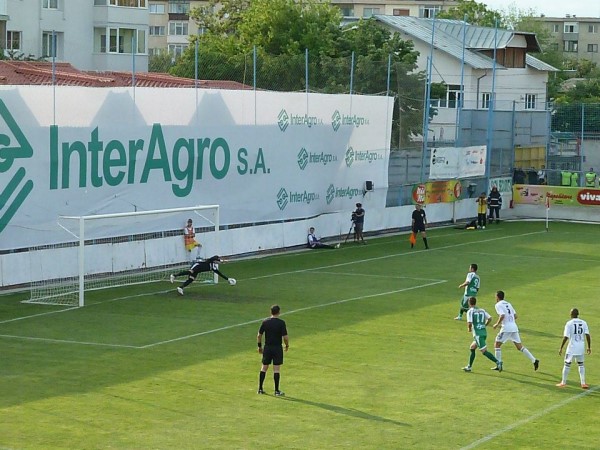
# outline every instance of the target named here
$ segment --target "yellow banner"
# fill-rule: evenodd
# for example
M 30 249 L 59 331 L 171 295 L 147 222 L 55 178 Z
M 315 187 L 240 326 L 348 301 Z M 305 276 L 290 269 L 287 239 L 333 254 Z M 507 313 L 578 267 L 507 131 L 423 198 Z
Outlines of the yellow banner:
M 413 186 L 412 195 L 412 200 L 414 204 L 421 204 L 444 203 L 454 202 L 460 199 L 462 192 L 462 185 L 460 181 L 456 180 L 450 180 L 448 181 L 444 181 L 428 182 Z
M 562 206 L 600 206 L 600 189 L 590 188 L 553 186 L 535 185 L 514 185 L 513 190 L 513 204 L 545 205 L 547 202 L 551 206 L 557 205 Z

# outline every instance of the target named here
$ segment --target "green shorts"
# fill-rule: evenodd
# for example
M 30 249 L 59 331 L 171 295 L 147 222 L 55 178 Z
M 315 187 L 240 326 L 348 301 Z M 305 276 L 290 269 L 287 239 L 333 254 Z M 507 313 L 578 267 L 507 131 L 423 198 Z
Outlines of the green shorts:
M 480 336 L 476 335 L 475 337 L 474 335 L 474 341 L 479 349 L 483 349 L 486 348 L 487 344 L 486 343 L 487 336 Z
M 468 310 L 469 308 L 468 299 L 472 296 L 464 295 L 461 301 L 461 308 L 465 309 L 463 310 Z

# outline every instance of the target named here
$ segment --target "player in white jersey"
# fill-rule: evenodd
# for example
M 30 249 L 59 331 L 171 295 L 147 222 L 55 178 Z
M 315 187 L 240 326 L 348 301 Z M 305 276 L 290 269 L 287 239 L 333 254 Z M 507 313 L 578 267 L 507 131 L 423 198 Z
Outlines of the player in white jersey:
M 591 338 L 587 323 L 583 320 L 578 318 L 579 312 L 577 308 L 573 308 L 570 312 L 571 319 L 566 323 L 563 334 L 563 339 L 558 354 L 562 355 L 563 348 L 567 341 L 569 342 L 565 356 L 561 382 L 555 385 L 559 387 L 565 387 L 567 378 L 570 370 L 570 365 L 574 358 L 577 361 L 581 385 L 584 390 L 589 388 L 585 381 L 585 373 L 584 360 L 585 344 L 584 340 L 587 341 L 587 355 L 591 354 Z
M 498 361 L 502 362 L 502 353 L 501 348 L 502 344 L 508 341 L 512 341 L 517 349 L 523 353 L 533 364 L 535 370 L 537 371 L 539 366 L 539 360 L 535 358 L 527 348 L 522 345 L 516 321 L 518 317 L 516 312 L 512 305 L 508 301 L 504 300 L 505 294 L 502 290 L 496 291 L 496 301 L 495 308 L 499 318 L 493 326 L 494 329 L 501 325 L 500 331 L 496 337 L 494 346 L 495 348 L 495 356 Z M 492 370 L 498 370 L 496 365 Z

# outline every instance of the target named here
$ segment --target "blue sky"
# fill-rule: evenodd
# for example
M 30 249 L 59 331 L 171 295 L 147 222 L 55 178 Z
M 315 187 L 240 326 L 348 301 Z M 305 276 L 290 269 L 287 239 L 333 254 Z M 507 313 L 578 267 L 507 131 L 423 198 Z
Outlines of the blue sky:
M 520 0 L 516 1 L 510 0 L 476 0 L 480 3 L 484 3 L 490 8 L 498 10 L 505 11 L 509 5 L 516 6 L 517 9 L 522 10 L 535 9 L 538 14 L 543 14 L 548 17 L 565 17 L 566 14 L 575 15 L 578 17 L 593 17 L 600 18 L 600 0 L 572 0 L 568 1 L 562 0 Z

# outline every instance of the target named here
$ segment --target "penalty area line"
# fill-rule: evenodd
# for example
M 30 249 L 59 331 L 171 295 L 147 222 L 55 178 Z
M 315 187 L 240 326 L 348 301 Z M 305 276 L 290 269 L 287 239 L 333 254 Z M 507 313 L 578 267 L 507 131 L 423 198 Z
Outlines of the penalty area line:
M 346 303 L 354 301 L 361 300 L 389 295 L 408 291 L 427 287 L 448 282 L 446 280 L 438 280 L 433 282 L 406 288 L 389 291 L 344 299 L 305 307 L 289 311 L 281 314 L 281 316 L 294 314 L 300 312 Z M 241 323 L 231 325 L 218 328 L 176 338 L 145 345 L 136 348 L 144 349 L 189 339 L 214 333 L 230 329 L 237 328 L 251 324 L 263 322 L 264 318 L 260 318 Z
M 528 423 L 549 413 L 583 397 L 584 397 L 598 390 L 600 386 L 597 386 L 593 388 L 580 393 L 548 407 L 526 418 L 520 420 L 509 425 L 504 428 L 473 442 L 466 446 L 461 448 L 461 450 L 466 450 L 474 448 L 491 440 L 503 434 Z

